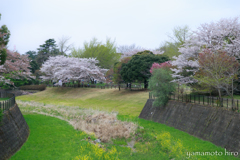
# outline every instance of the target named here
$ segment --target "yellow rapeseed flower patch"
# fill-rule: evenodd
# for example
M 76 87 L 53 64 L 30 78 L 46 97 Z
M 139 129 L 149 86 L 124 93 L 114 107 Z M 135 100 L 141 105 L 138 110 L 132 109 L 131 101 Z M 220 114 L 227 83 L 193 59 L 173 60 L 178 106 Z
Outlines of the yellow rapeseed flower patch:
M 88 143 L 88 144 L 83 147 L 82 145 L 80 148 L 79 153 L 80 155 L 75 157 L 74 160 L 92 160 L 90 159 L 99 160 L 118 160 L 118 154 L 121 154 L 119 153 L 118 153 L 116 148 L 114 147 L 112 147 L 107 153 L 104 148 L 100 148 L 100 145 L 98 143 L 94 144 Z
M 174 157 L 178 159 L 183 159 L 181 158 L 185 157 L 185 153 L 186 149 L 184 148 L 182 143 L 179 139 L 175 140 L 172 138 L 169 132 L 164 132 L 156 136 L 156 139 L 160 145 L 162 149 L 162 151 L 163 151 L 169 154 L 169 156 Z

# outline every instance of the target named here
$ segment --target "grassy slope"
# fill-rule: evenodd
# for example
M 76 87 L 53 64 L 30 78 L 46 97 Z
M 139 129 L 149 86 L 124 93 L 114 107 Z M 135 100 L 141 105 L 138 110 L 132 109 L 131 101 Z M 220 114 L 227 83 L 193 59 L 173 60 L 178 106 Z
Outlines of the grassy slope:
M 55 118 L 47 116 L 41 115 L 24 115 L 24 119 L 25 118 L 30 128 L 30 135 L 27 141 L 23 146 L 20 151 L 15 154 L 11 159 L 22 160 L 29 159 L 33 160 L 54 159 L 63 159 L 61 160 L 71 159 L 78 155 L 78 151 L 79 147 L 78 147 L 81 137 L 75 136 L 82 131 L 77 131 L 65 121 Z
M 148 98 L 148 92 L 129 91 L 125 90 L 118 91 L 118 89 L 102 89 L 80 88 L 47 88 L 47 90 L 43 92 L 39 92 L 32 95 L 29 95 L 17 97 L 18 100 L 24 100 L 29 101 L 33 100 L 38 102 L 42 102 L 48 104 L 53 104 L 69 106 L 79 106 L 83 108 L 90 108 L 103 110 L 110 111 L 116 111 L 120 114 L 125 115 L 138 116 L 140 113 L 145 103 Z
M 17 99 L 29 101 L 32 100 L 45 103 L 51 103 L 56 104 L 80 106 L 84 108 L 96 108 L 106 110 L 114 110 L 120 112 L 119 118 L 123 120 L 126 119 L 137 122 L 139 125 L 144 127 L 144 129 L 137 132 L 135 147 L 138 152 L 133 153 L 129 153 L 129 150 L 125 149 L 118 145 L 126 144 L 126 140 L 118 140 L 112 144 L 105 144 L 109 147 L 115 146 L 120 154 L 117 156 L 121 159 L 168 159 L 174 158 L 176 155 L 172 157 L 168 149 L 169 145 L 172 149 L 176 144 L 177 140 L 180 140 L 183 147 L 178 148 L 183 148 L 185 157 L 186 151 L 191 152 L 209 152 L 216 151 L 224 153 L 224 149 L 216 146 L 209 142 L 201 140 L 186 133 L 167 126 L 166 125 L 144 120 L 137 118 L 145 103 L 148 97 L 148 92 L 138 92 L 122 91 L 107 89 L 103 90 L 99 89 L 77 89 L 69 88 L 71 89 L 63 88 L 48 88 L 46 91 L 37 93 L 32 95 L 18 97 Z M 165 147 L 160 147 L 162 146 L 156 143 L 156 137 L 162 137 L 164 132 L 170 133 L 171 138 L 173 141 L 174 145 L 167 143 Z M 199 156 L 194 158 L 201 159 L 236 159 L 232 156 L 226 156 Z M 26 147 L 27 145 L 30 145 L 26 142 Z M 21 152 L 21 154 L 26 154 L 23 152 Z M 48 154 L 47 152 L 41 154 Z M 34 132 L 32 130 L 31 134 Z

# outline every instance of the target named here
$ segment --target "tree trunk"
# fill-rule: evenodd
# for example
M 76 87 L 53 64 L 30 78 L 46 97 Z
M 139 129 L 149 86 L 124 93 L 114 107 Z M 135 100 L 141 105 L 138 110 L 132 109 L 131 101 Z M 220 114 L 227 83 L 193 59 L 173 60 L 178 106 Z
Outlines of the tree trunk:
M 91 80 L 91 84 L 94 84 L 94 80 L 95 79 Z
M 232 91 L 231 95 L 232 101 L 232 110 L 237 110 L 237 106 L 235 104 L 233 94 L 233 89 L 234 91 L 233 84 L 233 78 L 232 81 Z
M 147 89 L 148 87 L 148 83 L 146 79 L 144 81 L 144 88 Z
M 178 96 L 179 94 L 179 82 L 178 84 Z
M 219 89 L 218 88 L 219 98 L 221 98 L 221 90 Z
M 219 106 L 222 107 L 223 105 L 221 99 L 221 91 L 222 90 L 218 89 L 219 97 Z

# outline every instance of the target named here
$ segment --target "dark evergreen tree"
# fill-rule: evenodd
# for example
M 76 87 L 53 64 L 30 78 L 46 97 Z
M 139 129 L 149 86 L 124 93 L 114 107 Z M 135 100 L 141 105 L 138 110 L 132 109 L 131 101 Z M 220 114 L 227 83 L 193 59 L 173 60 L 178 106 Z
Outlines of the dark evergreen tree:
M 36 61 L 32 60 L 30 63 L 31 67 L 30 69 L 33 74 L 35 73 L 35 71 L 40 69 L 40 68 Z
M 36 60 L 37 54 L 37 52 L 35 51 L 29 51 L 25 53 L 31 60 Z
M 39 70 L 40 68 L 37 62 L 36 63 L 37 53 L 36 51 L 29 51 L 25 53 L 31 61 L 30 63 L 31 67 L 30 69 L 32 74 L 33 73 L 34 74 L 36 70 Z
M 7 51 L 6 47 L 9 41 L 10 36 L 10 32 L 7 27 L 6 25 L 2 25 L 0 29 L 0 61 L 1 59 L 0 65 L 4 64 L 6 60 L 7 55 Z M 0 20 L 1 18 L 1 13 L 0 15 Z
M 41 66 L 45 60 L 46 61 L 50 56 L 62 55 L 61 54 L 59 51 L 59 48 L 58 50 L 56 43 L 55 45 L 56 41 L 53 39 L 49 39 L 45 41 L 45 44 L 39 46 L 41 47 L 36 50 L 38 50 L 38 54 L 36 58 L 36 61 L 39 66 Z
M 147 51 L 140 52 L 132 57 L 132 59 L 127 63 L 123 63 L 122 66 L 120 73 L 125 83 L 131 83 L 136 81 L 145 83 L 144 84 L 144 88 L 147 88 L 148 86 L 148 79 L 149 79 L 151 75 L 150 70 L 151 67 L 154 62 L 158 63 L 162 63 L 170 60 L 168 56 L 164 55 L 154 55 L 151 51 L 145 50 Z

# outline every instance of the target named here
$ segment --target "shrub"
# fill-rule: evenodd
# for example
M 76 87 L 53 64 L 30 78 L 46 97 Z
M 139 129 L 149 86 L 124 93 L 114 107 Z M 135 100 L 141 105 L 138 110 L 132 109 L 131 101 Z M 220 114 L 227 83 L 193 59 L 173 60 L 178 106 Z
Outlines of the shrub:
M 42 91 L 46 89 L 46 85 L 44 84 L 40 84 L 42 85 L 30 85 L 20 86 L 19 88 L 22 90 L 38 90 Z
M 176 88 L 176 83 L 170 81 L 174 80 L 173 79 L 171 75 L 171 70 L 168 68 L 158 68 L 160 69 L 155 69 L 153 70 L 153 74 L 149 80 L 149 88 L 152 92 L 156 99 L 153 103 L 153 104 L 155 107 L 160 106 L 160 107 L 165 105 L 168 101 L 168 97 L 170 93 L 174 92 Z

